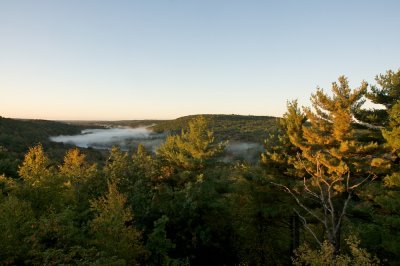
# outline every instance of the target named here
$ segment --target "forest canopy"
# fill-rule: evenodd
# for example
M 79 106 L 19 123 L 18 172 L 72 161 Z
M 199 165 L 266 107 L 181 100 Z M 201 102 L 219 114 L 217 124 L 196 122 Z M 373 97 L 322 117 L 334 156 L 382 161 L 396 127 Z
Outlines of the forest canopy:
M 184 117 L 173 121 L 162 121 L 153 127 L 155 131 L 170 132 L 163 143 L 155 152 L 148 151 L 141 145 L 134 150 L 126 151 L 114 146 L 110 151 L 95 151 L 49 142 L 49 136 L 60 134 L 75 134 L 85 127 L 47 121 L 25 121 L 0 118 L 0 265 L 381 265 L 398 265 L 400 261 L 400 119 L 400 71 L 390 70 L 376 76 L 376 84 L 360 83 L 358 87 L 351 88 L 347 77 L 341 76 L 329 89 L 318 88 L 311 96 L 311 106 L 301 107 L 295 99 L 287 102 L 287 110 L 282 118 L 222 115 L 204 115 Z M 234 140 L 255 141 L 265 146 L 256 163 L 237 160 L 223 160 L 222 154 L 228 142 Z M 368 99 L 382 107 L 366 108 L 364 103 Z

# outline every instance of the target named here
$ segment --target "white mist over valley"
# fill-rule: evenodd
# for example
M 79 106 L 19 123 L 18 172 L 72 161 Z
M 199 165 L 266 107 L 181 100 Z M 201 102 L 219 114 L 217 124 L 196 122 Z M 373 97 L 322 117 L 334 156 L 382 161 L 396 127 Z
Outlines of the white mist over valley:
M 139 144 L 143 145 L 148 151 L 155 152 L 160 145 L 165 141 L 167 134 L 163 133 L 156 133 L 147 127 L 138 127 L 134 128 L 128 127 L 111 127 L 113 128 L 91 129 L 86 129 L 81 131 L 81 134 L 73 135 L 62 135 L 49 137 L 51 141 L 72 145 L 82 148 L 89 148 L 106 150 L 110 149 L 114 146 L 117 146 L 126 151 L 136 149 Z M 225 149 L 224 161 L 231 161 L 237 159 L 241 159 L 247 161 L 256 161 L 259 159 L 259 155 L 262 151 L 263 147 L 260 143 L 244 142 L 228 142 Z
M 155 151 L 158 146 L 165 140 L 165 134 L 161 134 L 155 133 L 146 127 L 131 128 L 127 127 L 116 127 L 118 128 L 94 129 L 88 129 L 82 130 L 81 134 L 75 135 L 63 135 L 50 137 L 51 141 L 74 145 L 78 147 L 84 148 L 105 149 L 109 149 L 113 146 L 118 146 L 125 150 L 135 148 L 140 144 L 144 145 L 148 150 Z

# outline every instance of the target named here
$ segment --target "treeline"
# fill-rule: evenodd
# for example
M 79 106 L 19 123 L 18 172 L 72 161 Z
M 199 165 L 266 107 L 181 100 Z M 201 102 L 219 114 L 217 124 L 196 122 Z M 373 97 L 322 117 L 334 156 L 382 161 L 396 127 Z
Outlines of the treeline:
M 202 115 L 208 120 L 208 128 L 214 132 L 217 141 L 222 141 L 226 140 L 233 141 L 245 141 L 262 143 L 265 138 L 268 134 L 277 131 L 278 122 L 278 118 L 269 116 L 259 116 L 227 115 L 214 115 L 211 114 L 207 115 Z M 182 129 L 186 129 L 189 121 L 197 117 L 197 115 L 191 115 L 168 121 L 160 121 L 153 126 L 152 129 L 157 132 L 171 132 L 176 134 L 180 133 Z
M 210 128 L 212 117 L 198 116 L 188 119 L 185 129 L 169 136 L 155 154 L 150 154 L 140 145 L 137 151 L 125 152 L 116 147 L 111 150 L 105 162 L 100 165 L 86 158 L 84 153 L 76 149 L 69 150 L 61 163 L 53 164 L 41 145 L 31 147 L 18 169 L 18 177 L 1 176 L 0 181 L 0 263 L 7 265 L 57 265 L 61 264 L 84 265 L 377 265 L 398 265 L 400 261 L 400 188 L 399 162 L 400 136 L 400 72 L 389 71 L 376 77 L 377 85 L 372 86 L 362 83 L 359 88 L 351 89 L 345 76 L 332 84 L 331 94 L 319 89 L 311 96 L 312 107 L 302 108 L 294 101 L 288 103 L 287 110 L 275 132 L 265 140 L 265 152 L 256 166 L 238 162 L 228 163 L 220 160 L 225 143 L 216 138 Z M 363 109 L 365 98 L 381 105 L 385 109 Z

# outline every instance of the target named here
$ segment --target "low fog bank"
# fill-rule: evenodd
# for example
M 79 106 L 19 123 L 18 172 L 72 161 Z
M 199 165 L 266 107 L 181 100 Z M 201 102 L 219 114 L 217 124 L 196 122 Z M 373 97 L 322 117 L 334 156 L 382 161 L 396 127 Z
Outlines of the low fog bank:
M 140 144 L 144 145 L 148 150 L 155 151 L 158 146 L 165 140 L 165 134 L 157 134 L 145 127 L 131 128 L 125 128 L 90 129 L 82 130 L 81 134 L 75 135 L 63 135 L 50 137 L 51 141 L 74 145 L 78 147 L 100 149 L 109 149 L 113 146 L 116 145 L 125 150 L 134 149 Z
M 259 143 L 249 142 L 231 142 L 226 146 L 225 151 L 226 157 L 225 155 L 224 161 L 242 160 L 247 162 L 254 163 L 258 162 L 260 158 L 260 154 L 264 151 L 264 149 L 263 145 Z
M 63 135 L 50 137 L 51 141 L 72 145 L 83 148 L 106 149 L 110 149 L 114 146 L 118 146 L 123 150 L 135 150 L 139 144 L 142 144 L 148 151 L 155 152 L 160 145 L 166 140 L 166 134 L 155 133 L 146 127 L 131 128 L 125 127 L 123 128 L 119 127 L 117 128 L 95 129 L 90 129 L 82 130 L 81 134 L 75 135 Z M 261 152 L 263 152 L 263 145 L 259 143 L 247 142 L 229 142 L 225 149 L 222 160 L 226 162 L 241 160 L 252 163 L 258 162 Z

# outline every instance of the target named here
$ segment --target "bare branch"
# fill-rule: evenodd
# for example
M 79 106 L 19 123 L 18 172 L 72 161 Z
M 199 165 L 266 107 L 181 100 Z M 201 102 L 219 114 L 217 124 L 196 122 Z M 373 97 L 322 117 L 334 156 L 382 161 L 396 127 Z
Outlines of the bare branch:
M 352 194 L 350 193 L 348 193 L 348 195 L 347 199 L 346 199 L 344 204 L 340 215 L 336 225 L 334 228 L 334 232 L 333 232 L 336 236 L 336 234 L 340 228 L 343 217 L 345 216 L 348 204 L 350 201 L 352 197 Z
M 370 179 L 370 178 L 372 174 L 369 174 L 368 176 L 358 183 L 348 188 L 349 190 L 353 190 L 358 187 L 362 185 L 364 183 L 369 179 Z M 378 177 L 375 175 L 374 174 L 370 181 L 372 181 L 376 179 Z
M 299 212 L 294 208 L 293 209 L 295 213 L 296 211 L 296 213 L 302 221 L 304 226 L 310 233 L 314 238 L 319 245 L 322 246 L 322 243 L 321 242 L 309 226 L 308 227 L 307 220 L 306 221 L 305 217 L 301 216 Z
M 325 224 L 325 222 L 319 217 L 315 214 L 300 201 L 299 199 L 288 187 L 281 184 L 278 184 L 274 182 L 270 182 L 273 184 L 280 187 L 284 188 L 285 191 L 292 195 L 292 196 L 300 207 L 302 207 L 305 211 L 311 215 L 323 224 Z
M 326 203 L 325 194 L 322 188 L 321 184 L 318 179 L 318 181 L 317 184 L 319 188 L 320 192 L 320 201 L 325 211 L 326 210 L 330 212 L 332 212 L 332 211 Z M 326 220 L 326 217 L 325 218 Z
M 303 181 L 304 187 L 306 192 L 307 192 L 314 197 L 315 197 L 320 200 L 320 197 L 314 192 L 310 190 L 306 183 L 306 180 L 304 176 Z

